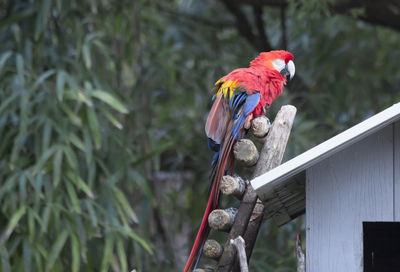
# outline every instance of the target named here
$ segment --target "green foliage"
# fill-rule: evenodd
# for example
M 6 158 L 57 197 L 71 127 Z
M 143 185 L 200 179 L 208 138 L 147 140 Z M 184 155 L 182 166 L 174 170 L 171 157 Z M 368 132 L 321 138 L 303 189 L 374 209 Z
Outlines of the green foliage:
M 203 211 L 208 187 L 209 164 L 212 154 L 206 150 L 204 123 L 210 104 L 209 91 L 216 80 L 233 69 L 246 66 L 257 53 L 237 31 L 232 16 L 219 1 L 104 0 L 100 1 L 54 0 L 8 0 L 0 3 L 0 239 L 1 271 L 174 271 L 181 270 Z M 268 116 L 272 118 L 282 104 L 291 103 L 301 96 L 307 102 L 306 106 L 294 104 L 299 108 L 287 154 L 291 157 L 399 100 L 400 71 L 397 67 L 399 34 L 391 30 L 372 26 L 354 19 L 330 14 L 326 3 L 314 0 L 291 1 L 287 13 L 287 37 L 289 48 L 295 55 L 297 75 L 303 79 L 308 89 L 296 94 L 289 89 L 273 104 Z M 251 263 L 253 271 L 293 271 L 295 233 L 303 229 L 303 221 L 299 220 L 281 229 L 265 223 L 254 256 Z M 282 37 L 279 8 L 264 8 L 267 33 L 273 46 L 279 49 Z M 243 8 L 245 14 L 251 14 L 251 9 Z
M 14 1 L 9 4 L 8 18 L 2 22 L 1 35 L 0 76 L 1 81 L 0 106 L 0 177 L 1 181 L 0 192 L 0 221 L 9 223 L 1 228 L 1 247 L 2 271 L 108 271 L 110 266 L 115 271 L 127 271 L 127 259 L 125 248 L 138 244 L 151 255 L 153 250 L 149 243 L 137 233 L 139 220 L 123 188 L 128 185 L 134 188 L 139 175 L 134 167 L 140 156 L 123 128 L 126 116 L 130 114 L 122 92 L 117 94 L 108 83 L 106 77 L 101 77 L 93 66 L 105 65 L 104 53 L 111 51 L 104 36 L 95 26 L 100 22 L 93 12 L 93 17 L 74 16 L 83 6 L 73 1 L 40 1 L 33 3 L 22 1 Z M 107 63 L 104 73 L 112 67 L 113 63 Z M 129 177 L 131 172 L 136 173 L 136 178 Z M 96 255 L 94 248 L 101 249 Z M 88 9 L 97 7 L 89 4 Z

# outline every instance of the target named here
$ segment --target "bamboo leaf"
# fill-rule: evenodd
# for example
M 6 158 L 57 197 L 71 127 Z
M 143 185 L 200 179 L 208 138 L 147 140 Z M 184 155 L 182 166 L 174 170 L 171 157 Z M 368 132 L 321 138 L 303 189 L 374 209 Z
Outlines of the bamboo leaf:
M 134 170 L 130 170 L 128 173 L 129 177 L 133 179 L 142 191 L 151 202 L 153 204 L 155 203 L 155 199 L 151 189 L 149 185 L 146 180 L 141 174 Z
M 42 140 L 43 138 L 42 144 L 42 148 L 44 151 L 48 149 L 51 137 L 52 128 L 51 127 L 51 122 L 47 121 L 46 121 L 43 128 L 43 135 Z
M 54 146 L 49 149 L 46 150 L 42 155 L 39 160 L 36 164 L 34 168 L 33 167 L 32 175 L 36 175 L 38 172 L 42 170 L 45 164 L 48 160 L 53 154 L 56 150 L 56 149 Z
M 101 145 L 101 136 L 100 129 L 97 117 L 95 112 L 93 108 L 91 107 L 86 107 L 87 111 L 87 115 L 88 119 L 89 127 L 92 133 L 93 141 L 94 139 L 96 149 L 100 149 Z
M 44 81 L 54 74 L 55 74 L 55 70 L 51 69 L 52 70 L 49 70 L 40 75 L 35 82 L 32 87 L 32 90 L 36 90 Z
M 42 0 L 41 3 L 41 7 L 39 13 L 37 14 L 37 18 L 35 28 L 35 35 L 34 33 L 35 40 L 38 40 L 41 33 L 42 33 L 45 26 L 46 25 L 49 18 L 50 9 L 51 5 L 51 0 Z
M 29 207 L 27 212 L 28 222 L 28 229 L 29 241 L 32 243 L 34 239 L 35 235 L 35 226 L 34 213 L 32 209 L 30 208 Z
M 47 232 L 48 225 L 49 223 L 51 208 L 49 205 L 47 205 L 44 210 L 42 219 L 41 217 L 40 219 L 41 229 L 41 234 L 43 234 Z
M 56 82 L 56 86 L 57 96 L 58 100 L 61 101 L 63 100 L 64 91 L 65 83 L 65 78 L 66 74 L 65 71 L 62 70 L 57 72 Z
M 7 248 L 6 249 L 5 244 L 0 244 L 0 252 L 1 260 L 4 272 L 11 272 L 11 266 L 9 260 L 9 254 Z
M 75 133 L 71 132 L 68 134 L 68 138 L 73 145 L 74 145 L 79 149 L 85 152 L 86 150 L 85 151 L 85 146 L 81 139 L 75 134 Z
M 25 272 L 29 272 L 33 270 L 31 268 L 32 266 L 32 252 L 30 244 L 28 240 L 24 240 L 23 247 L 24 265 L 24 270 Z
M 24 62 L 23 58 L 21 54 L 17 54 L 16 57 L 16 63 L 17 73 L 19 81 L 19 83 L 22 87 L 24 84 Z
M 135 223 L 139 223 L 138 217 L 131 207 L 131 206 L 123 193 L 119 188 L 115 187 L 113 187 L 113 189 L 116 199 L 122 206 L 123 210 L 129 214 L 131 220 Z
M 0 60 L 0 71 L 2 70 L 5 65 L 7 61 L 12 55 L 13 53 L 11 51 L 8 51 L 4 52 L 2 55 L 1 53 Z
M 108 268 L 110 264 L 113 251 L 114 243 L 114 238 L 111 234 L 107 234 L 105 238 L 105 244 L 103 254 L 102 262 L 101 267 L 101 271 L 104 272 L 108 271 Z
M 75 154 L 69 146 L 63 146 L 63 150 L 68 163 L 72 169 L 77 169 L 78 163 L 78 161 Z
M 42 259 L 40 255 L 41 255 L 39 251 L 33 251 L 36 264 L 36 271 L 43 271 L 43 268 Z
M 75 173 L 71 171 L 67 171 L 67 176 L 71 182 L 72 182 L 81 190 L 90 198 L 93 199 L 94 197 L 94 195 L 90 188 L 87 185 L 81 178 L 80 176 L 79 176 Z
M 25 214 L 26 212 L 26 207 L 24 206 L 22 206 L 14 213 L 9 222 L 6 229 L 1 238 L 2 243 L 3 243 L 8 240 L 8 239 L 14 230 L 18 223 Z
M 70 236 L 71 240 L 71 247 L 72 265 L 72 272 L 77 272 L 79 271 L 80 263 L 79 246 L 79 242 L 77 237 L 72 232 Z
M 79 214 L 81 214 L 81 209 L 78 198 L 74 189 L 71 183 L 70 182 L 66 182 L 66 187 L 68 195 L 69 195 L 73 210 Z
M 97 226 L 98 222 L 97 215 L 91 202 L 89 201 L 85 201 L 86 207 L 89 214 L 90 220 L 91 218 L 92 226 L 93 227 Z
M 121 271 L 128 271 L 127 257 L 125 252 L 122 239 L 118 238 L 117 241 L 117 250 L 119 258 L 120 265 L 121 267 Z
M 86 68 L 89 69 L 91 68 L 92 61 L 91 63 L 90 49 L 89 42 L 85 42 L 83 45 L 82 50 L 82 54 Z
M 79 127 L 82 125 L 82 121 L 80 117 L 73 112 L 65 103 L 62 103 L 61 102 L 60 107 L 63 111 L 70 119 L 73 123 Z
M 19 94 L 18 92 L 17 92 L 12 93 L 9 98 L 8 96 L 1 104 L 0 107 L 0 114 L 2 114 L 12 102 L 18 98 Z
M 53 178 L 54 186 L 57 187 L 61 179 L 61 170 L 62 166 L 63 150 L 60 148 L 58 148 L 54 155 L 53 162 L 54 166 L 53 167 Z
M 123 129 L 123 125 L 106 109 L 102 107 L 99 107 L 100 110 L 111 123 L 116 127 L 121 130 Z
M 148 153 L 142 156 L 133 162 L 132 165 L 135 166 L 139 165 L 150 159 L 155 156 L 161 153 L 169 148 L 171 148 L 172 144 L 170 143 L 164 143 L 166 144 L 161 144 L 159 145 L 154 149 Z
M 96 90 L 92 92 L 91 91 L 91 95 L 101 100 L 106 103 L 112 107 L 116 110 L 122 113 L 127 114 L 128 112 L 127 108 L 117 99 L 109 93 L 101 90 Z
M 54 265 L 56 261 L 59 256 L 61 251 L 63 248 L 68 237 L 68 230 L 64 229 L 58 236 L 56 240 L 51 249 L 48 261 L 47 260 L 46 271 L 51 271 L 51 269 Z
M 93 155 L 92 141 L 91 139 L 89 130 L 86 128 L 85 127 L 83 132 L 84 134 L 85 156 L 86 160 L 86 161 L 89 168 L 89 176 L 93 173 L 90 172 L 94 170 L 91 168 L 95 167 L 92 165 Z M 90 186 L 90 180 L 92 179 L 88 178 L 88 182 Z
M 149 244 L 143 239 L 135 233 L 132 229 L 124 228 L 119 228 L 120 232 L 130 237 L 136 241 L 145 249 L 146 249 L 149 254 L 153 254 L 153 251 Z

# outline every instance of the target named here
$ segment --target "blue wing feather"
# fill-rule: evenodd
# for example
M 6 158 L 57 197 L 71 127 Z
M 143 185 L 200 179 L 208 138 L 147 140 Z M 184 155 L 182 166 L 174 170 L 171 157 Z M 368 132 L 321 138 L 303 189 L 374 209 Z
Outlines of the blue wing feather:
M 260 99 L 260 95 L 261 94 L 257 93 L 256 94 L 250 95 L 246 95 L 246 99 L 242 107 L 243 107 L 243 111 L 239 118 L 237 115 L 240 109 L 237 109 L 237 113 L 235 113 L 234 119 L 238 118 L 235 125 L 233 129 L 232 135 L 238 140 L 243 136 L 239 134 L 240 129 L 243 126 L 247 116 L 252 112 L 257 105 Z

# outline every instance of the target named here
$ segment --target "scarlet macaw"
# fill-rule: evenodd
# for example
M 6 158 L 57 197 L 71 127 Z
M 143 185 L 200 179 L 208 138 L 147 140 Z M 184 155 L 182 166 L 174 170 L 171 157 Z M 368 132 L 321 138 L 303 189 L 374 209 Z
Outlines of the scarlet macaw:
M 240 68 L 233 71 L 216 82 L 213 92 L 214 103 L 209 113 L 205 128 L 208 139 L 209 148 L 215 151 L 211 176 L 210 195 L 200 228 L 197 235 L 188 260 L 184 270 L 186 272 L 190 270 L 197 254 L 199 250 L 204 244 L 208 236 L 210 230 L 208 226 L 208 216 L 217 206 L 220 193 L 219 186 L 222 177 L 226 171 L 231 171 L 233 166 L 233 155 L 232 149 L 235 142 L 243 137 L 249 127 L 252 119 L 265 113 L 265 112 L 275 99 L 280 95 L 287 80 L 286 76 L 293 77 L 295 73 L 295 66 L 293 62 L 293 55 L 289 52 L 281 50 L 277 51 L 263 52 L 251 62 L 249 68 Z M 201 253 L 197 260 L 197 264 L 200 258 Z

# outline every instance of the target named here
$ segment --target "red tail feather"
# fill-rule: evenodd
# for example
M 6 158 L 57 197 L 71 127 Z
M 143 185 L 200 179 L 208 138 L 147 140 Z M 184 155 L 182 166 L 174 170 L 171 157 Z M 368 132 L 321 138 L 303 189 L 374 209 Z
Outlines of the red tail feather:
M 235 141 L 232 136 L 232 131 L 233 125 L 229 124 L 227 131 L 228 139 L 224 139 L 224 144 L 219 157 L 216 168 L 211 178 L 211 190 L 209 198 L 205 212 L 197 235 L 193 246 L 184 270 L 184 272 L 188 272 L 192 267 L 201 247 L 208 237 L 209 232 L 210 230 L 208 226 L 208 217 L 211 212 L 217 207 L 219 199 L 219 188 L 220 182 L 224 173 L 227 168 L 231 168 L 233 164 L 232 148 Z

